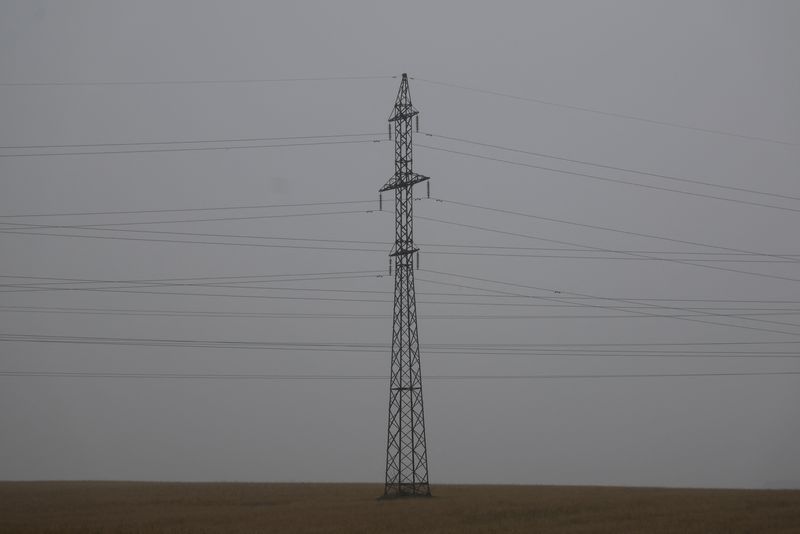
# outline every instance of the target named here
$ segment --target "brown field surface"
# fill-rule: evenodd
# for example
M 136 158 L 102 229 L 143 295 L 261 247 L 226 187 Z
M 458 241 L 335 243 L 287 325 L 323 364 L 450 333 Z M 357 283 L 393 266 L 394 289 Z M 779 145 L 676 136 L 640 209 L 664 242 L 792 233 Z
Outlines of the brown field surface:
M 0 482 L 0 532 L 7 533 L 97 533 L 216 532 L 383 533 L 406 532 L 445 533 L 502 532 L 571 533 L 800 533 L 800 491 L 716 490 L 598 487 L 435 485 L 433 499 L 377 501 L 383 486 L 367 484 L 153 483 L 121 482 Z

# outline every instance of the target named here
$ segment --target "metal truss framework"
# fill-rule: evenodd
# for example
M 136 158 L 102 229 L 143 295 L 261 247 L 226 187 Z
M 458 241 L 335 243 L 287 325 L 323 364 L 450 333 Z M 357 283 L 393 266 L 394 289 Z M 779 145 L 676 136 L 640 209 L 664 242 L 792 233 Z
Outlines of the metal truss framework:
M 389 123 L 394 123 L 395 149 L 395 172 L 391 179 L 381 188 L 380 192 L 395 190 L 395 240 L 389 263 L 394 265 L 394 300 L 386 465 L 384 498 L 424 496 L 431 496 L 429 484 L 420 359 L 413 265 L 414 256 L 418 251 L 413 242 L 413 185 L 429 179 L 412 171 L 412 119 L 418 116 L 418 111 L 412 107 L 407 76 L 404 72 Z

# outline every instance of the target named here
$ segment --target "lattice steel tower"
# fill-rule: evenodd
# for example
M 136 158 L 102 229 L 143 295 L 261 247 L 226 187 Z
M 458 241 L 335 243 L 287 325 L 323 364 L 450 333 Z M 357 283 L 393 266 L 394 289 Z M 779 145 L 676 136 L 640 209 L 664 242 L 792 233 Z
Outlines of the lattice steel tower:
M 413 242 L 413 185 L 429 179 L 412 171 L 412 118 L 418 120 L 418 111 L 412 107 L 407 76 L 404 72 L 389 123 L 394 123 L 395 146 L 395 173 L 379 192 L 395 190 L 395 241 L 390 256 L 390 266 L 394 264 L 394 301 L 386 466 L 384 497 L 430 496 L 423 403 L 422 384 L 413 267 L 415 254 L 419 253 Z

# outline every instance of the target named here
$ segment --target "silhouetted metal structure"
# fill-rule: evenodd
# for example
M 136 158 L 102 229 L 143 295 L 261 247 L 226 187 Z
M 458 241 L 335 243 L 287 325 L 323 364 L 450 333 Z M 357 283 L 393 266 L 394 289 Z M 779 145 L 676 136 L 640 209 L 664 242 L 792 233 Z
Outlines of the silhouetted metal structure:
M 394 123 L 395 149 L 395 173 L 379 192 L 395 190 L 395 241 L 390 256 L 390 267 L 394 265 L 394 301 L 386 466 L 384 498 L 430 496 L 426 443 L 419 344 L 413 268 L 414 258 L 419 253 L 413 242 L 413 186 L 430 178 L 412 172 L 412 119 L 416 118 L 418 127 L 418 111 L 412 107 L 407 76 L 404 72 L 389 123 Z

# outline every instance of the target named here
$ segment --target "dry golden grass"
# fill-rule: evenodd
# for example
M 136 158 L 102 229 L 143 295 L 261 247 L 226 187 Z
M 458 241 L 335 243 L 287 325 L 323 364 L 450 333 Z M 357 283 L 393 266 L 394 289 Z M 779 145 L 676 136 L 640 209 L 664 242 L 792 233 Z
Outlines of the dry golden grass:
M 435 486 L 433 499 L 376 501 L 383 487 L 369 484 L 265 484 L 90 482 L 0 482 L 0 533 L 99 533 L 212 532 L 387 533 L 400 532 L 455 533 L 495 532 L 578 533 L 800 533 L 800 491 L 699 490 L 639 488 L 523 486 Z

